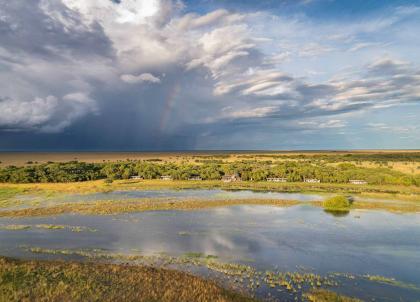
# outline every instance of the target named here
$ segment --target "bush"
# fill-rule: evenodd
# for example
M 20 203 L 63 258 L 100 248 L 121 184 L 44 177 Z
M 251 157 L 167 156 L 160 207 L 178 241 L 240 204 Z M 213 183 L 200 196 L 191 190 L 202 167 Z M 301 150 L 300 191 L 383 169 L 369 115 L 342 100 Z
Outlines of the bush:
M 324 209 L 334 211 L 348 211 L 350 208 L 351 204 L 350 199 L 344 196 L 336 196 L 326 199 L 323 203 L 323 205 Z

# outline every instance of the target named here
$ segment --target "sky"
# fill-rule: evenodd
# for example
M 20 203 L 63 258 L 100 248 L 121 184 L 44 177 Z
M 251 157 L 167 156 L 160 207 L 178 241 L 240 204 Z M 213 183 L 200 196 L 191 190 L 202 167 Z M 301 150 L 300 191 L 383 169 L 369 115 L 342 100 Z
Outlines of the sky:
M 0 0 L 0 151 L 133 151 L 216 150 L 420 149 L 420 1 L 384 0 L 217 0 Z

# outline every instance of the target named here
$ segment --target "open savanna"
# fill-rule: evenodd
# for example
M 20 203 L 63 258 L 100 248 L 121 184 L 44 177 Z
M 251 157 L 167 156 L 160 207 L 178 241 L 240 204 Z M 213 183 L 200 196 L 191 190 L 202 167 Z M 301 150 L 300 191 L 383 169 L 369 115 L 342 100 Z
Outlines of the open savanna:
M 59 162 L 64 162 L 77 161 L 95 163 L 110 162 L 132 160 L 151 160 L 156 159 L 169 162 L 179 162 L 183 161 L 192 162 L 202 159 L 220 159 L 229 162 L 246 159 L 263 160 L 317 159 L 320 158 L 335 158 L 352 155 L 356 157 L 370 157 L 372 160 L 366 160 L 365 164 L 374 160 L 374 155 L 388 157 L 394 155 L 399 156 L 403 154 L 415 155 L 420 156 L 420 150 L 350 150 L 348 151 L 342 150 L 340 151 L 191 151 L 157 152 L 63 152 L 0 152 L 0 166 L 7 166 L 12 165 L 21 166 L 36 163 Z M 404 162 L 410 162 L 410 160 L 401 160 L 400 164 L 405 165 Z

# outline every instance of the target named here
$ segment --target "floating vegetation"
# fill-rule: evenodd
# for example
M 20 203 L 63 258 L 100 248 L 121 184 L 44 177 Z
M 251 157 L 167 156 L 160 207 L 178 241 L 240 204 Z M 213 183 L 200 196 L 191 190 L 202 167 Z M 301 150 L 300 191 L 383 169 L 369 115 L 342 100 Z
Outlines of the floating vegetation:
M 407 283 L 401 281 L 395 280 L 397 279 L 378 275 L 370 275 L 368 274 L 363 276 L 367 279 L 367 280 L 385 284 L 402 288 L 410 289 L 420 291 L 420 287 L 413 284 Z
M 178 235 L 181 236 L 189 236 L 192 234 L 189 232 L 185 231 L 182 231 L 178 232 Z
M 0 226 L 0 230 L 23 230 L 36 229 L 57 230 L 68 230 L 72 232 L 94 232 L 98 231 L 96 229 L 83 226 L 58 225 L 48 224 L 38 224 L 36 225 L 8 225 Z
M 0 230 L 27 230 L 31 228 L 31 226 L 27 225 L 7 225 L 3 226 L 4 225 L 0 226 Z

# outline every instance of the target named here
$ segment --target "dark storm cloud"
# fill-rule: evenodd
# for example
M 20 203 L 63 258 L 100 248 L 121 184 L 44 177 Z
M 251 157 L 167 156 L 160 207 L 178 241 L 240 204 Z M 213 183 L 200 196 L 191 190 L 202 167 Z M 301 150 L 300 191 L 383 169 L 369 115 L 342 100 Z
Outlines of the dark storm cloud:
M 13 52 L 19 53 L 23 52 L 33 56 L 42 56 L 49 60 L 61 55 L 82 56 L 90 55 L 111 56 L 113 51 L 111 42 L 105 34 L 101 25 L 96 22 L 87 25 L 81 22 L 81 16 L 76 12 L 69 9 L 57 0 L 49 1 L 33 0 L 31 1 L 2 1 L 0 4 L 1 17 L 0 22 L 0 43 L 1 47 Z

